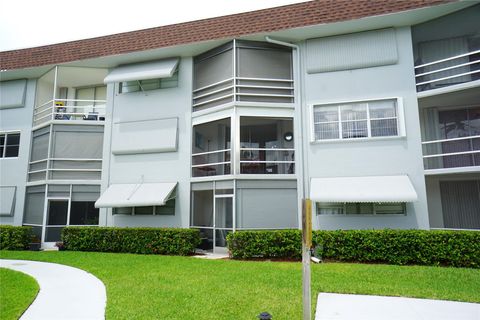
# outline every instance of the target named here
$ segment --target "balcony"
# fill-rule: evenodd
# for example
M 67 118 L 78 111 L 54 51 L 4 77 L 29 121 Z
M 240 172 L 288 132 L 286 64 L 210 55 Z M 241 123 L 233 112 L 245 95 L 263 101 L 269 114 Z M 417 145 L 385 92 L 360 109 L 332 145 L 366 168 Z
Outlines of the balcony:
M 35 127 L 54 120 L 67 121 L 83 120 L 87 121 L 102 122 L 105 120 L 105 114 L 106 100 L 89 100 L 67 99 L 54 99 L 35 107 L 33 117 L 33 126 Z
M 473 51 L 457 55 L 451 56 L 415 66 L 415 73 L 417 92 L 419 92 L 447 87 L 449 86 L 462 84 L 480 79 L 480 50 Z
M 421 119 L 424 143 L 422 142 L 424 165 L 427 174 L 442 173 L 454 173 L 480 171 L 480 106 L 470 106 L 466 103 L 466 107 L 450 106 L 441 106 L 428 108 L 424 108 L 421 113 Z
M 56 66 L 42 76 L 37 81 L 36 101 L 33 113 L 33 127 L 42 126 L 52 122 L 65 122 L 80 124 L 96 122 L 98 124 L 102 124 L 105 119 L 106 95 L 106 86 L 102 83 L 108 71 L 108 69 Z
M 454 138 L 422 142 L 424 164 L 425 170 L 434 170 L 437 172 L 456 172 L 476 170 L 480 170 L 480 135 L 475 136 Z M 452 168 L 457 168 L 457 170 L 452 170 Z M 440 171 L 435 169 L 445 169 Z M 458 170 L 458 168 L 462 168 L 462 170 Z
M 213 107 L 231 103 L 263 103 L 292 104 L 294 100 L 294 88 L 292 54 L 290 49 L 267 43 L 236 40 L 195 57 L 194 64 L 193 111 L 200 111 Z

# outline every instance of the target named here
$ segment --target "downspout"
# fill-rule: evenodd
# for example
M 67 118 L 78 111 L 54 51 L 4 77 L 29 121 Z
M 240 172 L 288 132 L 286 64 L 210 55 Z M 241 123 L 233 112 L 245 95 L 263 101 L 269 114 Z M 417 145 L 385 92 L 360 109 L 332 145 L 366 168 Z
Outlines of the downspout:
M 297 51 L 296 62 L 296 68 L 298 76 L 297 77 L 298 84 L 297 85 L 298 90 L 297 95 L 298 99 L 298 103 L 300 114 L 300 123 L 303 124 L 304 117 L 302 107 L 302 89 L 303 91 L 302 82 L 302 78 L 300 70 L 301 65 L 300 64 L 300 46 L 290 43 L 270 38 L 269 36 L 265 36 L 265 40 L 270 43 L 288 47 L 295 49 Z M 300 141 L 301 145 L 302 171 L 302 199 L 308 198 L 308 195 L 306 193 L 305 182 L 303 181 L 306 177 L 305 172 L 306 163 L 305 158 L 305 149 L 303 143 L 303 128 L 299 128 L 301 129 L 297 131 L 301 133 Z
M 298 105 L 300 109 L 300 119 L 301 127 L 299 131 L 301 135 L 297 141 L 299 140 L 302 147 L 301 156 L 302 154 L 302 185 L 302 213 L 300 221 L 300 225 L 302 228 L 302 287 L 303 315 L 303 319 L 311 319 L 311 275 L 310 262 L 311 256 L 310 249 L 312 245 L 311 240 L 312 229 L 311 218 L 311 202 L 306 192 L 305 184 L 303 180 L 305 176 L 304 156 L 305 156 L 303 136 L 303 114 L 301 98 L 303 94 L 303 89 L 301 85 L 300 58 L 300 50 L 299 46 L 289 43 L 272 39 L 267 36 L 265 38 L 267 42 L 289 47 L 295 49 L 297 53 L 296 65 L 297 65 L 297 86 Z

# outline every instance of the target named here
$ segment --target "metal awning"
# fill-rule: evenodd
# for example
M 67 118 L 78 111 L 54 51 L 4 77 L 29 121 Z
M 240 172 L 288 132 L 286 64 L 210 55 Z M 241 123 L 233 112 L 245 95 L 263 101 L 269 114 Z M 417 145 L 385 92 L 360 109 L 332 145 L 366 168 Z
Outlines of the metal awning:
M 173 58 L 152 62 L 120 66 L 112 70 L 104 79 L 104 83 L 135 81 L 153 79 L 165 78 L 172 77 L 176 70 L 179 62 L 179 58 Z
M 111 184 L 95 203 L 95 208 L 108 208 L 127 207 L 150 206 L 163 206 L 168 200 L 172 198 L 177 182 L 165 182 L 163 183 L 151 183 L 129 184 Z
M 410 202 L 416 201 L 418 198 L 417 194 L 408 176 L 403 175 L 397 176 L 378 176 L 356 177 L 311 178 L 310 195 L 311 200 L 318 202 L 354 203 L 361 202 L 391 203 Z

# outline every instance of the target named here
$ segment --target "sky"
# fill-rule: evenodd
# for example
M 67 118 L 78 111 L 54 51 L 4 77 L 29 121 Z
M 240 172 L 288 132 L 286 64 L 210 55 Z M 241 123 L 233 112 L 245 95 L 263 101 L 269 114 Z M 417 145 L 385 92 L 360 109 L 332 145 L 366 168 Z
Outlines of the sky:
M 0 0 L 0 51 L 4 51 L 44 45 L 88 38 L 117 33 L 195 20 L 243 12 L 301 2 L 306 0 L 172 0 L 82 0 L 78 1 L 60 0 Z

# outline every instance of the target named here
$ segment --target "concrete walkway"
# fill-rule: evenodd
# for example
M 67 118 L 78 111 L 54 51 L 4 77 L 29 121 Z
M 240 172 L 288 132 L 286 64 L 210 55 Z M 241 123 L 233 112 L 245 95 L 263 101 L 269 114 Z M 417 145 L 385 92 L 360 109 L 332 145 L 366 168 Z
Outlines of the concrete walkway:
M 25 273 L 35 278 L 40 287 L 39 293 L 33 303 L 25 312 L 22 316 L 20 320 L 33 320 L 80 319 L 84 320 L 105 319 L 106 293 L 105 287 L 102 282 L 91 274 L 79 269 L 59 264 L 32 261 L 0 259 L 0 267 L 7 268 Z
M 480 320 L 480 304 L 436 300 L 395 297 L 343 294 L 321 293 L 318 296 L 315 320 L 345 320 L 349 319 L 362 320 L 435 320 Z

